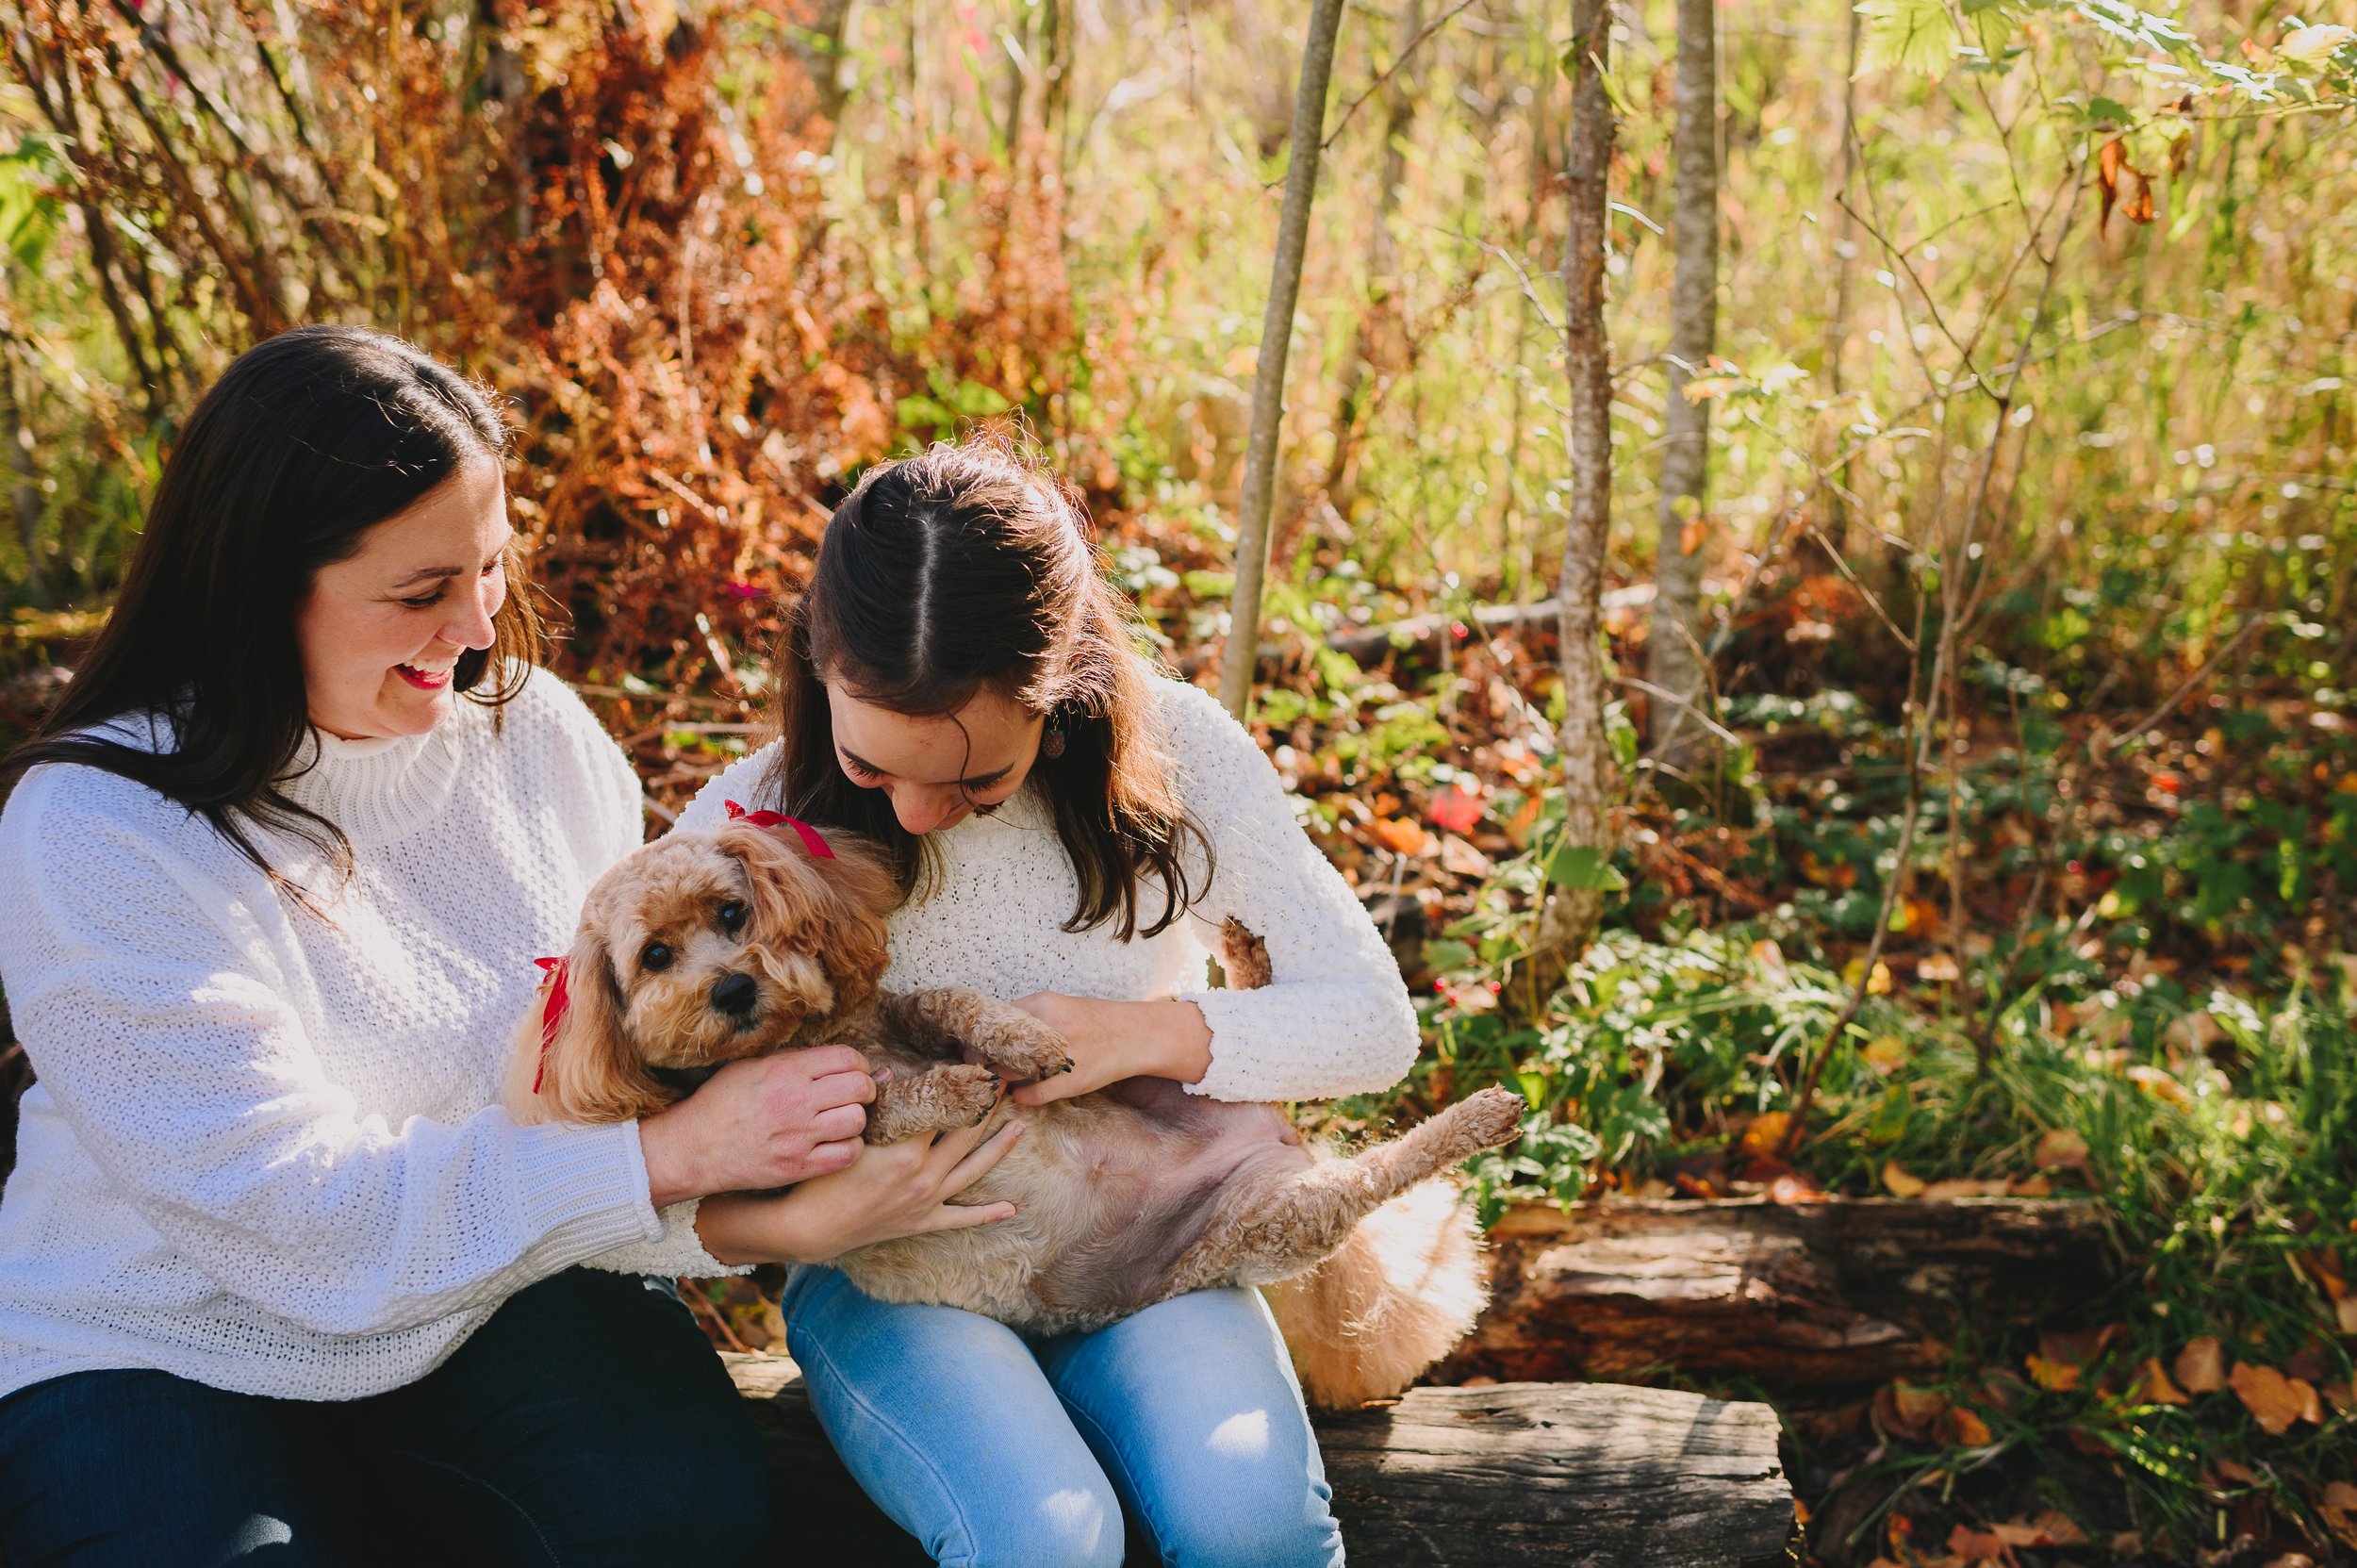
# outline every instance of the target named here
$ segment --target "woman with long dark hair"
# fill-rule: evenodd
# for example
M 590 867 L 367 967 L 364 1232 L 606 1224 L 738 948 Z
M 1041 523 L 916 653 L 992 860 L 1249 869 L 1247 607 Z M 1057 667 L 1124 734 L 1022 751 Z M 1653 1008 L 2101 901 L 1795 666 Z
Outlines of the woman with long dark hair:
M 113 615 L 40 734 L 0 766 L 0 982 L 39 1081 L 24 1099 L 18 1164 L 0 1201 L 0 1558 L 13 1567 L 232 1562 L 718 1563 L 744 1560 L 766 1532 L 767 1503 L 749 1418 L 684 1306 L 641 1276 L 722 1271 L 698 1237 L 737 1200 L 701 1197 L 820 1178 L 802 1197 L 752 1210 L 810 1259 L 870 1239 L 999 1217 L 943 1204 L 997 1155 L 962 1143 L 863 1155 L 858 1138 L 873 1081 L 842 1048 L 730 1066 L 679 1108 L 621 1127 L 519 1126 L 492 1103 L 512 1034 L 535 999 L 534 955 L 563 950 L 591 881 L 641 839 L 640 794 L 628 762 L 576 698 L 543 670 L 505 510 L 503 421 L 481 389 L 398 340 L 355 328 L 302 328 L 241 355 L 195 408 L 173 446 Z
M 1395 965 L 1352 892 L 1301 831 L 1267 758 L 1208 694 L 1157 673 L 1141 652 L 1132 609 L 1110 584 L 1071 494 L 1011 446 L 980 440 L 875 469 L 835 511 L 779 657 L 781 739 L 717 779 L 680 819 L 683 830 L 716 826 L 731 799 L 867 834 L 894 857 L 905 900 L 891 919 L 891 986 L 966 985 L 1014 1001 L 1066 1036 L 1076 1069 L 1014 1094 L 1035 1104 L 1148 1074 L 1221 1099 L 1288 1100 L 1374 1091 L 1395 1081 L 1415 1060 L 1416 1023 Z M 826 1266 L 801 1266 L 785 1293 L 789 1343 L 830 1437 L 868 1493 L 942 1562 L 993 1568 L 1119 1564 L 1128 1535 L 1163 1561 L 1270 1568 L 1339 1562 L 1343 1551 L 1303 1400 L 1266 1305 L 1250 1289 L 1195 1291 L 1095 1332 L 1033 1340 L 958 1309 L 877 1303 Z M 797 1258 L 786 1215 L 748 1199 L 710 1213 L 702 1233 L 721 1255 Z M 1264 941 L 1275 982 L 1256 990 L 1207 989 L 1207 941 L 1232 918 Z

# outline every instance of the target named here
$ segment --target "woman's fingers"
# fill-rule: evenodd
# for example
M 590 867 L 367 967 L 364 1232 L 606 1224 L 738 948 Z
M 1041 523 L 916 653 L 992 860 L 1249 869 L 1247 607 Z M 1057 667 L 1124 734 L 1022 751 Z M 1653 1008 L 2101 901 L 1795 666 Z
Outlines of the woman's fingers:
M 828 1175 L 847 1169 L 860 1159 L 865 1147 L 856 1136 L 815 1145 L 805 1163 L 803 1179 Z
M 878 1081 L 862 1065 L 854 1069 L 832 1071 L 811 1081 L 810 1089 L 813 1104 L 828 1108 L 869 1103 L 875 1098 Z
M 818 1112 L 809 1123 L 815 1143 L 824 1143 L 846 1139 L 858 1139 L 865 1126 L 865 1110 L 858 1104 L 836 1104 Z
M 964 1154 L 948 1171 L 943 1180 L 943 1197 L 947 1198 L 964 1191 L 994 1168 L 1012 1149 L 1024 1132 L 1023 1123 L 1010 1120 L 979 1147 Z
M 927 1233 L 979 1226 L 993 1223 L 1013 1217 L 1016 1211 L 1010 1202 L 967 1207 L 951 1204 L 940 1205 L 924 1227 Z

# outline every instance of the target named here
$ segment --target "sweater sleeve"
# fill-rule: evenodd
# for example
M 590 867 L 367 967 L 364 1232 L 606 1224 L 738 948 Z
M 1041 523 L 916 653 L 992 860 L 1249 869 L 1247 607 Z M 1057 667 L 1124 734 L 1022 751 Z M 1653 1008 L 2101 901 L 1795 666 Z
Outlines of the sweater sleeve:
M 738 760 L 705 784 L 681 814 L 671 832 L 707 832 L 718 829 L 726 822 L 726 803 L 733 801 L 750 809 L 781 806 L 781 802 L 755 799 L 780 742 L 773 742 Z
M 1420 1045 L 1416 1017 L 1395 962 L 1347 883 L 1300 828 L 1274 767 L 1247 733 L 1206 692 L 1174 682 L 1166 684 L 1163 711 L 1186 810 L 1211 839 L 1215 863 L 1207 892 L 1191 914 L 1214 930 L 1231 916 L 1265 941 L 1273 978 L 1262 989 L 1189 992 L 1211 1029 L 1211 1066 L 1193 1092 L 1226 1100 L 1293 1100 L 1378 1091 L 1399 1081 L 1414 1064 Z
M 294 983 L 279 966 L 284 917 L 267 884 L 223 850 L 199 865 L 187 851 L 203 828 L 152 793 L 93 770 L 51 767 L 27 775 L 0 820 L 0 915 L 11 927 L 0 980 L 37 1076 L 88 1152 L 165 1243 L 226 1292 L 320 1334 L 356 1335 L 403 1330 L 491 1300 L 623 1244 L 658 1236 L 635 1127 L 521 1127 L 495 1107 L 451 1126 L 417 1116 L 391 1127 L 331 1080 L 289 998 Z

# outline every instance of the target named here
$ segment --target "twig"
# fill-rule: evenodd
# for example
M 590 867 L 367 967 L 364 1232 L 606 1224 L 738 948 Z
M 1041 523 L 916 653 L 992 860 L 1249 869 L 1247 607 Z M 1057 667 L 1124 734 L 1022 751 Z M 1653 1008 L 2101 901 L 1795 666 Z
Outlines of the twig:
M 1360 107 L 1388 84 L 1420 45 L 1442 25 L 1475 4 L 1476 0 L 1459 0 L 1459 4 L 1420 29 L 1401 50 L 1397 58 L 1369 87 L 1343 108 L 1337 122 L 1321 143 L 1321 150 L 1329 149 Z
M 1937 674 L 1926 693 L 1920 717 L 1912 695 L 1922 666 L 1919 651 L 1910 654 L 1908 716 L 1904 739 L 1907 760 L 1905 808 L 1891 873 L 1885 884 L 1874 930 L 1850 997 L 1805 1068 L 1778 1152 L 1788 1160 L 1799 1146 L 1824 1065 L 1847 1029 L 1862 1010 L 1889 929 L 1890 917 L 1904 881 L 1919 822 L 1923 762 L 1922 748 L 1935 729 L 1943 686 Z M 1920 651 L 1929 596 L 1917 594 L 1915 646 Z
M 1686 709 L 1689 717 L 1715 737 L 1731 746 L 1742 746 L 1741 737 L 1712 719 L 1701 711 L 1702 704 L 1693 697 L 1682 696 L 1637 677 L 1622 674 L 1616 677 L 1619 684 L 1639 689 L 1656 698 L 1667 701 Z
M 2259 617 L 2247 620 L 2234 636 L 2148 716 L 2116 737 L 2100 729 L 2089 738 L 2089 752 L 2100 762 L 2114 747 L 2138 738 L 2163 722 L 2173 709 L 2260 630 L 2274 622 L 2274 617 Z
M 683 1298 L 690 1304 L 691 1308 L 716 1326 L 735 1350 L 741 1353 L 751 1354 L 751 1350 L 727 1321 L 725 1316 L 704 1298 L 701 1290 L 690 1288 L 679 1292 Z

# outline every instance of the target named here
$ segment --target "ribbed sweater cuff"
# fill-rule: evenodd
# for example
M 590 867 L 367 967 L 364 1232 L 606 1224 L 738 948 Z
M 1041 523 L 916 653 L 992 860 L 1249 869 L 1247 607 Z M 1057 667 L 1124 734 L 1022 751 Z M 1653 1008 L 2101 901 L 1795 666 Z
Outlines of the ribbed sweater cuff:
M 560 1268 L 629 1243 L 651 1240 L 662 1232 L 662 1223 L 652 1208 L 635 1122 L 602 1127 L 536 1126 L 519 1128 L 515 1160 L 516 1183 L 521 1221 L 534 1247 L 553 1254 Z

